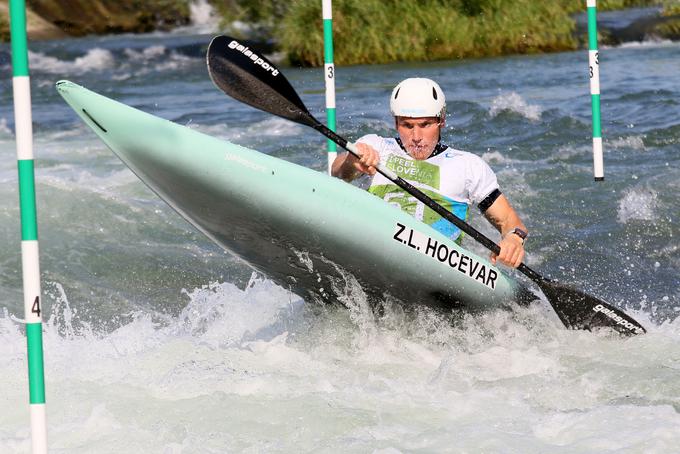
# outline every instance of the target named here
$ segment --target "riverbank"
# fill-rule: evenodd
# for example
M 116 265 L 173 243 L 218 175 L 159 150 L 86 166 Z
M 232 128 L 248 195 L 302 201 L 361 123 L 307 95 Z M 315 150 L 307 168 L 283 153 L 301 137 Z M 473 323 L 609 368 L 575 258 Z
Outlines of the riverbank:
M 336 64 L 342 65 L 435 60 L 575 50 L 586 45 L 584 2 L 575 0 L 559 0 L 552 2 L 536 2 L 532 0 L 460 0 L 456 2 L 443 2 L 436 0 L 346 0 L 334 3 L 333 20 Z M 115 3 L 101 0 L 32 0 L 27 5 L 29 40 L 38 40 L 88 35 L 165 31 L 191 23 L 191 6 L 210 7 L 207 0 L 128 0 Z M 321 2 L 317 0 L 301 0 L 294 2 L 279 2 L 272 0 L 210 0 L 215 15 L 221 18 L 221 29 L 230 34 L 275 45 L 288 59 L 291 64 L 301 66 L 319 66 L 323 64 L 323 36 L 321 24 Z M 659 5 L 641 13 L 625 27 L 599 20 L 600 44 L 617 45 L 623 42 L 650 39 L 680 40 L 680 8 L 675 1 L 667 0 L 662 4 L 651 0 L 599 0 L 599 11 L 615 10 L 635 6 Z M 0 39 L 6 41 L 10 38 L 6 0 L 0 0 Z
M 27 16 L 27 31 L 29 40 L 59 39 L 68 36 L 77 36 L 128 33 L 143 33 L 158 30 L 169 30 L 189 23 L 189 2 L 185 0 L 123 0 L 114 2 L 102 0 L 29 0 L 26 4 Z M 9 41 L 8 0 L 0 0 L 0 41 Z

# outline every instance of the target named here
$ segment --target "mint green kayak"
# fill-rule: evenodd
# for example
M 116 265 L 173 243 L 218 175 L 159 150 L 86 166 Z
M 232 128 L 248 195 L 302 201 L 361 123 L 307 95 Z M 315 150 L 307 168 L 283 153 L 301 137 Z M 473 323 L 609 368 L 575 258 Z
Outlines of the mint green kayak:
M 150 188 L 185 219 L 221 247 L 242 259 L 280 285 L 308 300 L 335 301 L 347 292 L 347 286 L 355 277 L 369 297 L 380 299 L 392 296 L 408 304 L 442 305 L 473 310 L 491 308 L 511 302 L 533 299 L 528 290 L 488 261 L 463 248 L 433 229 L 363 190 L 322 173 L 209 136 L 122 104 L 68 81 L 59 81 L 56 89 L 80 117 L 119 158 Z

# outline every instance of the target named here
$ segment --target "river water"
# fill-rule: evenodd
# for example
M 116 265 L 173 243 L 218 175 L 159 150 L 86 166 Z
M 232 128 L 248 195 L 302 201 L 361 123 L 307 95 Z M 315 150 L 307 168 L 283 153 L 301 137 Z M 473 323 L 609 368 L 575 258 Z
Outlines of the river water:
M 83 38 L 31 44 L 31 56 L 38 212 L 44 301 L 47 407 L 51 452 L 183 452 L 502 452 L 506 453 L 673 452 L 680 443 L 680 321 L 680 95 L 680 43 L 656 42 L 603 49 L 600 56 L 606 181 L 597 183 L 592 178 L 590 103 L 585 51 L 547 55 L 337 68 L 338 130 L 351 139 L 367 133 L 392 134 L 387 102 L 391 87 L 405 76 L 436 78 L 447 93 L 449 114 L 445 138 L 450 144 L 479 154 L 495 169 L 502 187 L 531 230 L 526 262 L 540 272 L 571 283 L 626 310 L 648 329 L 647 335 L 627 339 L 563 329 L 547 304 L 475 315 L 434 313 L 425 309 L 407 315 L 392 307 L 377 319 L 369 313 L 358 287 L 344 298 L 348 307 L 320 307 L 289 293 L 214 245 L 169 209 L 109 152 L 57 95 L 53 83 L 64 78 L 143 110 L 199 130 L 321 171 L 325 170 L 324 140 L 314 131 L 251 109 L 225 97 L 208 79 L 203 54 L 210 36 L 177 33 Z M 22 299 L 17 178 L 8 48 L 0 47 L 0 243 L 0 452 L 28 452 L 30 444 Z M 324 89 L 321 70 L 285 68 L 285 73 L 315 115 L 323 119 Z M 471 223 L 490 235 L 494 233 L 475 212 Z M 465 246 L 484 254 L 470 239 Z

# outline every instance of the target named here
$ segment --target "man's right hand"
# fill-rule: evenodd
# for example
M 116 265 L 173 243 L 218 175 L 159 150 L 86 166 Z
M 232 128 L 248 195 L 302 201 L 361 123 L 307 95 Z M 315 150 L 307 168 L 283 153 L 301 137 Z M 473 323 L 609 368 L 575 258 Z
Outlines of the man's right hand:
M 380 161 L 380 155 L 374 148 L 367 144 L 363 143 L 355 143 L 356 147 L 361 157 L 358 158 L 348 152 L 338 155 L 332 165 L 332 175 L 348 181 L 355 179 L 361 173 L 372 175 L 376 174 L 376 167 Z
M 367 144 L 363 143 L 356 143 L 356 147 L 361 156 L 360 160 L 353 156 L 355 162 L 353 164 L 355 170 L 365 174 L 374 175 L 376 172 L 376 167 L 380 161 L 380 155 L 374 148 Z

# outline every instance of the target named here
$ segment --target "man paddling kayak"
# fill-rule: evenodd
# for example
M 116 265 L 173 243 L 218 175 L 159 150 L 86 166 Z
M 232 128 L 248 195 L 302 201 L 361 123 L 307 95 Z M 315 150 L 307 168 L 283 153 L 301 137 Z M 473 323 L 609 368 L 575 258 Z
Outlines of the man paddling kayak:
M 524 242 L 527 236 L 527 229 L 507 199 L 500 191 L 495 174 L 484 160 L 473 154 L 451 148 L 441 142 L 441 131 L 445 125 L 446 106 L 444 93 L 436 82 L 423 78 L 409 78 L 399 83 L 392 92 L 390 100 L 390 110 L 395 119 L 398 138 L 386 138 L 373 134 L 366 135 L 355 143 L 361 155 L 360 159 L 346 152 L 337 156 L 332 166 L 332 175 L 350 182 L 362 174 L 372 175 L 368 191 L 410 214 L 460 243 L 463 233 L 456 227 L 382 175 L 376 172 L 376 165 L 382 164 L 419 189 L 462 220 L 467 218 L 469 206 L 475 203 L 488 220 L 501 234 L 500 255 L 491 254 L 493 264 L 498 260 L 507 266 L 518 267 L 524 258 Z
M 442 167 L 442 163 L 436 159 L 442 156 L 453 160 L 457 154 L 464 157 L 468 155 L 451 149 L 436 146 L 439 141 L 440 132 L 445 120 L 445 106 L 443 93 L 437 85 L 430 81 L 429 90 L 413 91 L 412 95 L 416 96 L 413 104 L 416 108 L 420 107 L 422 111 L 402 111 L 404 98 L 400 99 L 402 90 L 396 89 L 393 94 L 392 110 L 397 118 L 396 124 L 401 143 L 406 142 L 406 147 L 403 151 L 396 140 L 392 143 L 387 138 L 377 142 L 385 144 L 384 148 L 391 144 L 397 143 L 395 153 L 406 160 L 402 162 L 392 162 L 392 167 L 403 174 L 409 176 L 412 181 L 427 180 L 435 186 L 430 191 L 427 184 L 420 184 L 424 189 L 434 193 L 435 188 L 443 197 L 448 195 L 442 191 L 442 181 L 449 185 L 453 182 L 463 185 L 463 195 L 466 195 L 465 191 L 476 195 L 469 197 L 470 203 L 481 203 L 492 223 L 497 226 L 503 235 L 502 248 L 484 235 L 459 218 L 450 211 L 435 202 L 418 188 L 381 163 L 376 170 L 390 181 L 402 188 L 432 209 L 450 221 L 488 249 L 495 252 L 500 256 L 502 249 L 505 256 L 511 250 L 517 253 L 517 259 L 497 257 L 514 266 L 520 261 L 523 254 L 523 242 L 513 238 L 526 235 L 518 230 L 526 231 L 523 224 L 505 198 L 498 193 L 492 197 L 493 190 L 486 195 L 478 195 L 484 191 L 477 190 L 471 191 L 467 176 L 467 167 L 463 166 L 463 171 L 457 172 L 466 178 L 453 179 L 450 175 L 457 170 L 450 165 Z M 218 36 L 213 39 L 209 45 L 207 58 L 209 73 L 214 83 L 227 94 L 240 101 L 262 110 L 315 129 L 342 147 L 360 156 L 361 152 L 356 146 L 326 127 L 312 116 L 294 89 L 280 71 L 275 77 L 272 68 L 276 67 L 264 57 L 260 57 L 253 61 L 253 57 L 244 53 L 246 46 L 241 45 L 235 39 L 225 36 Z M 521 262 L 516 268 L 540 287 L 550 304 L 566 327 L 576 329 L 591 329 L 601 327 L 611 328 L 625 335 L 638 334 L 645 332 L 642 326 L 622 311 L 601 300 L 569 286 L 544 277 Z M 361 158 L 353 161 L 344 155 L 335 165 L 335 174 L 351 180 L 356 172 L 371 173 L 380 160 L 374 156 L 370 162 L 365 155 L 364 163 L 360 163 Z M 457 293 L 467 291 L 471 300 L 480 300 L 484 305 L 495 298 L 480 297 L 477 287 L 453 284 Z M 434 263 L 441 263 L 439 254 L 436 261 L 427 260 L 418 264 L 419 269 L 418 276 L 422 277 L 424 272 L 427 277 L 448 277 L 448 273 L 443 273 L 439 271 L 429 272 L 423 268 Z M 396 285 L 404 290 L 413 289 L 413 286 L 403 285 L 405 280 L 393 279 L 389 275 L 389 282 L 377 288 L 392 288 L 391 285 Z M 428 117 L 435 117 L 435 134 L 420 137 L 416 134 L 422 134 L 422 130 L 428 130 Z M 357 249 L 345 251 L 345 258 L 357 259 L 365 267 L 364 258 L 357 253 Z M 424 159 L 413 159 L 408 148 L 418 157 L 421 150 L 429 149 L 429 156 Z M 78 113 L 83 112 L 87 122 L 93 121 L 85 109 L 73 106 Z M 414 210 L 414 214 L 425 220 L 426 210 Z M 386 223 L 390 225 L 388 229 L 388 235 L 394 235 L 393 227 L 399 228 L 398 224 Z M 418 163 L 424 163 L 431 164 L 434 168 L 430 167 L 421 172 Z M 95 131 L 101 135 L 100 131 L 107 133 L 98 123 L 94 122 Z M 334 230 L 329 242 L 336 244 L 338 237 Z M 370 254 L 369 260 L 376 266 L 376 254 Z M 269 264 L 282 261 L 276 260 L 271 260 L 269 253 L 265 262 Z M 441 295 L 441 288 L 433 293 L 426 291 L 430 296 Z M 258 173 L 264 170 L 269 171 L 267 167 L 257 165 Z M 211 210 L 210 218 L 210 224 L 214 226 L 214 214 Z M 319 282 L 317 278 L 310 288 L 317 288 Z M 414 273 L 410 270 L 405 276 L 412 278 Z M 381 203 L 374 208 L 384 209 L 385 205 Z M 425 123 L 419 125 L 416 119 L 424 119 Z M 428 147 L 422 146 L 426 144 L 424 138 L 431 142 Z M 272 211 L 281 212 L 281 208 L 277 203 L 277 209 Z M 418 288 L 422 288 L 420 284 L 429 279 L 421 279 Z M 306 236 L 304 249 L 309 247 Z M 485 208 L 484 200 L 489 200 L 488 207 Z M 444 287 L 452 281 L 446 278 Z M 440 258 L 448 261 L 449 255 Z M 390 210 L 386 210 L 393 214 L 401 214 Z M 420 86 L 428 87 L 427 81 Z M 326 220 L 322 219 L 321 223 L 326 226 Z M 492 291 L 497 294 L 498 286 Z M 272 170 L 272 178 L 277 174 Z M 369 229 L 369 233 L 375 233 L 373 229 Z M 235 238 L 230 233 L 227 238 Z M 370 273 L 376 275 L 381 275 L 384 273 Z M 464 165 L 466 160 L 459 159 Z M 504 282 L 509 283 L 509 279 L 505 278 Z M 267 231 L 266 235 L 271 235 L 271 231 Z M 303 290 L 310 286 L 301 286 Z M 281 243 L 273 240 L 272 244 Z M 299 234 L 297 226 L 294 231 Z M 204 202 L 197 205 L 205 206 Z M 325 259 L 320 262 L 327 264 Z M 447 157 L 447 151 L 452 154 Z M 315 183 L 312 192 L 316 190 Z M 416 255 L 419 249 L 416 245 Z M 323 205 L 328 212 L 327 205 Z M 380 217 L 379 222 L 385 220 Z M 277 225 L 281 221 L 271 224 Z M 335 226 L 337 222 L 329 224 Z M 358 251 L 364 250 L 360 246 Z M 420 300 L 420 296 L 413 299 Z M 421 94 L 426 96 L 418 98 Z M 373 180 L 377 183 L 376 176 Z M 385 212 L 385 217 L 390 216 Z M 309 273 L 302 276 L 308 277 Z M 265 197 L 266 201 L 271 197 Z M 317 273 L 313 276 L 321 276 Z M 428 101 L 431 97 L 433 102 Z M 415 123 L 408 121 L 412 119 Z M 507 289 L 512 286 L 508 284 Z M 407 297 L 405 301 L 411 300 Z M 403 92 L 408 93 L 409 89 Z M 442 168 L 446 173 L 441 172 Z M 338 222 L 342 223 L 344 219 Z M 316 234 L 312 235 L 318 238 Z

